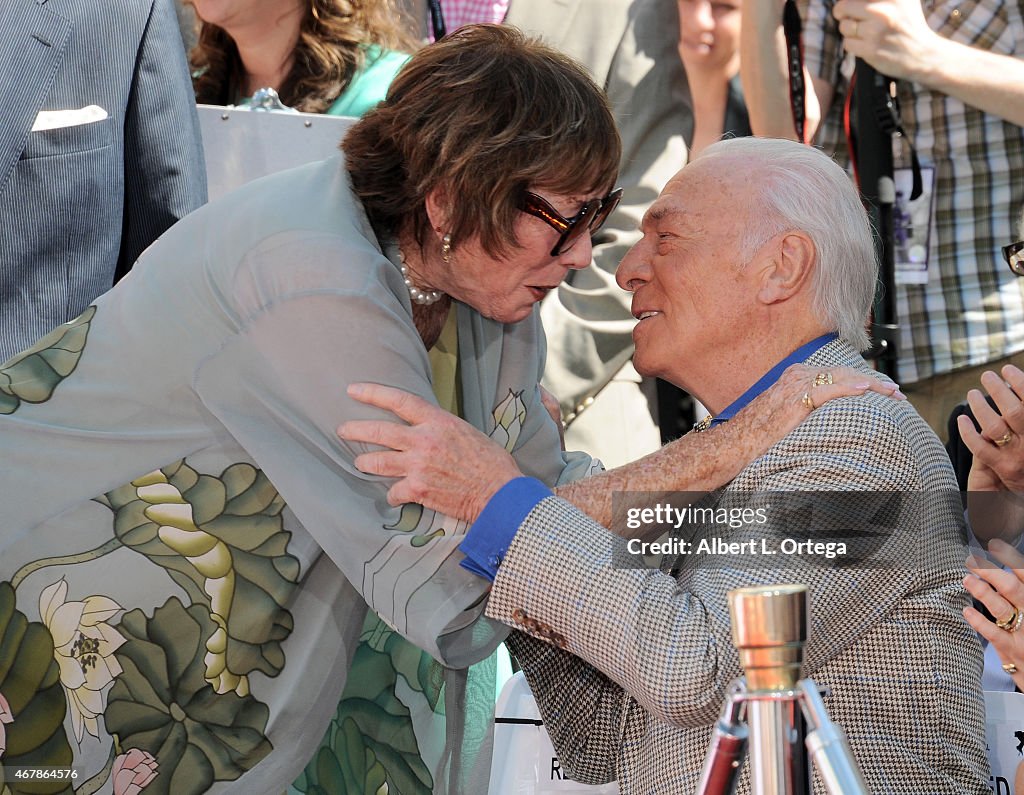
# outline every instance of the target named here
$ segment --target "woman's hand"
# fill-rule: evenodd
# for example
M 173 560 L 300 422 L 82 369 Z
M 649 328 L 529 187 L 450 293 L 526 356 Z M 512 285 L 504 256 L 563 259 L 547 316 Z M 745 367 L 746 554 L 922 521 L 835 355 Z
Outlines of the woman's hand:
M 796 364 L 787 368 L 775 384 L 755 399 L 737 415 L 736 420 L 743 419 L 748 426 L 759 429 L 764 436 L 765 448 L 782 438 L 804 421 L 814 409 L 833 399 L 863 394 L 868 391 L 874 391 L 898 400 L 906 399 L 896 384 L 881 373 L 870 375 L 849 367 L 827 367 Z
M 968 402 L 980 428 L 980 433 L 966 414 L 958 417 L 958 427 L 962 439 L 974 456 L 968 479 L 968 512 L 975 535 L 983 542 L 998 537 L 1008 541 L 1018 537 L 1024 528 L 1024 414 L 1024 371 L 1012 365 L 1002 368 L 1002 378 L 988 370 L 981 376 L 981 382 L 991 396 L 998 410 L 993 409 L 979 389 L 968 392 Z
M 558 488 L 557 492 L 602 524 L 610 526 L 612 512 L 611 495 L 616 492 L 711 491 L 728 482 L 751 461 L 804 420 L 812 410 L 830 399 L 861 394 L 869 390 L 903 399 L 896 385 L 881 376 L 873 377 L 849 368 L 819 368 L 795 364 L 786 370 L 775 385 L 724 426 L 706 434 L 690 434 L 629 465 Z M 363 472 L 399 479 L 388 491 L 389 504 L 414 502 L 457 518 L 474 521 L 490 499 L 504 484 L 522 474 L 508 453 L 470 425 L 422 399 L 394 388 L 373 384 L 353 384 L 347 392 L 354 399 L 392 412 L 409 424 L 383 420 L 348 421 L 338 428 L 338 436 L 347 441 L 379 445 L 391 449 L 360 454 L 354 464 Z
M 396 388 L 375 384 L 352 384 L 347 391 L 352 399 L 390 411 L 406 423 L 383 420 L 354 420 L 343 423 L 336 431 L 344 441 L 374 444 L 390 449 L 359 454 L 354 460 L 355 466 L 363 472 L 397 479 L 386 494 L 389 504 L 417 503 L 450 516 L 473 522 L 491 498 L 504 484 L 522 475 L 511 455 L 496 443 L 461 419 L 417 396 Z
M 969 405 L 981 428 L 979 433 L 967 415 L 958 418 L 958 426 L 963 440 L 974 456 L 974 465 L 969 476 L 968 487 L 970 491 L 999 490 L 1024 492 L 1024 371 L 1012 364 L 1002 368 L 1002 378 L 990 370 L 981 375 L 981 382 L 993 399 L 998 410 L 994 410 L 979 389 L 971 389 L 967 396 Z
M 964 578 L 964 586 L 972 596 L 983 604 L 995 620 L 989 620 L 979 611 L 970 606 L 963 611 L 968 623 L 994 647 L 1005 670 L 1012 677 L 1017 687 L 1024 690 L 1024 556 L 1004 542 L 997 540 L 990 544 L 989 551 L 996 560 L 1008 568 L 1004 570 L 971 555 L 966 564 L 971 573 Z

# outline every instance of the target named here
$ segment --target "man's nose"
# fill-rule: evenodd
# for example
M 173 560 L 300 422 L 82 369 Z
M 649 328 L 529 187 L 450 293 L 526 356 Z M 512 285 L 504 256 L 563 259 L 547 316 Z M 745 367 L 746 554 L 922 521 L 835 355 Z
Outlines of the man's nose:
M 642 242 L 633 246 L 627 253 L 618 267 L 615 275 L 617 284 L 624 290 L 632 292 L 647 281 L 648 269 L 646 265 L 646 259 L 642 251 Z

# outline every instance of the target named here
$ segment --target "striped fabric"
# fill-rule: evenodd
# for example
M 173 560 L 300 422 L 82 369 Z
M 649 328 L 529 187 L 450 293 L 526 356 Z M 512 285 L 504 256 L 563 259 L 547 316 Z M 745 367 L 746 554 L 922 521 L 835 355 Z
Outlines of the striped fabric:
M 897 319 L 901 326 L 899 380 L 907 384 L 957 369 L 984 364 L 1024 350 L 1024 281 L 1010 273 L 998 249 L 1015 239 L 1015 223 L 1024 205 L 1024 129 L 946 96 L 904 81 L 898 82 L 904 125 L 924 165 L 935 167 L 935 206 L 930 249 L 929 284 L 900 287 L 897 292 Z M 928 24 L 944 36 L 966 45 L 1024 59 L 1024 7 L 1014 0 L 936 0 L 925 5 Z M 804 37 L 804 53 L 809 71 L 837 87 L 835 106 L 841 106 L 848 84 L 843 67 L 844 51 L 830 0 L 810 0 Z M 833 112 L 820 142 L 830 150 L 842 134 Z M 897 166 L 909 164 L 909 152 L 897 146 Z
M 0 219 L 0 362 L 29 345 L 56 326 L 74 318 L 128 269 L 140 253 L 173 223 L 206 200 L 206 178 L 193 95 L 171 0 L 70 0 L 42 3 L 18 0 L 0 6 Z M 31 132 L 38 112 L 79 109 L 98 104 L 109 116 L 102 121 Z
M 446 29 L 449 33 L 467 24 L 482 23 L 500 23 L 504 21 L 509 5 L 509 0 L 442 0 L 441 5 L 444 17 Z

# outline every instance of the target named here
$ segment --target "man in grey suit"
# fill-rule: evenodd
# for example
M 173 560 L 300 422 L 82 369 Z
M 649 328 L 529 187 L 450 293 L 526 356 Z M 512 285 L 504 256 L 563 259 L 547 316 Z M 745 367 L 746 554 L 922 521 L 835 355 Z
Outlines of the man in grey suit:
M 686 82 L 677 50 L 678 4 L 664 0 L 509 0 L 504 21 L 542 39 L 580 61 L 607 94 L 624 144 L 618 183 L 625 189 L 622 200 L 595 240 L 592 267 L 574 272 L 542 304 L 541 317 L 549 345 L 543 382 L 560 400 L 568 448 L 586 450 L 613 467 L 656 450 L 660 443 L 654 404 L 654 381 L 642 381 L 630 362 L 633 349 L 628 295 L 615 284 L 614 272 L 625 253 L 639 238 L 639 219 L 670 177 L 686 162 L 685 133 L 693 125 Z M 429 17 L 426 0 L 406 0 L 407 9 L 421 36 L 427 35 Z M 495 21 L 492 1 L 467 21 Z M 605 434 L 609 424 L 630 426 L 630 434 Z M 468 18 L 449 15 L 456 25 Z M 451 8 L 441 0 L 442 11 Z
M 833 547 L 839 560 L 812 545 L 793 555 L 780 543 L 769 556 L 759 546 L 665 558 L 661 571 L 616 565 L 608 493 L 617 487 L 615 470 L 553 493 L 509 465 L 508 458 L 435 410 L 409 403 L 398 411 L 414 432 L 390 437 L 402 451 L 356 463 L 368 470 L 403 474 L 388 499 L 416 500 L 475 521 L 461 546 L 469 569 L 494 580 L 486 615 L 521 630 L 507 641 L 527 674 L 562 764 L 572 777 L 591 784 L 618 778 L 623 793 L 692 793 L 728 686 L 742 671 L 732 644 L 726 594 L 735 587 L 783 582 L 805 583 L 810 591 L 809 639 L 802 673 L 832 690 L 825 707 L 846 732 L 871 793 L 988 792 L 979 644 L 960 614 L 968 602 L 961 582 L 965 551 L 955 479 L 941 443 L 908 403 L 869 393 L 822 404 L 813 387 L 802 398 L 813 410 L 807 420 L 747 466 L 716 499 L 732 508 L 765 507 L 763 537 L 825 543 L 819 522 L 801 529 L 770 508 L 782 492 L 886 492 L 888 521 L 873 548 L 849 538 L 852 555 Z M 858 352 L 869 345 L 864 329 L 876 278 L 870 227 L 856 192 L 842 169 L 817 150 L 793 142 L 750 138 L 715 143 L 672 179 L 644 217 L 642 239 L 624 259 L 616 278 L 633 296 L 637 370 L 666 378 L 695 394 L 715 415 L 703 437 L 709 441 L 793 362 L 821 368 L 815 384 L 831 384 L 833 369 L 844 366 L 872 373 Z M 864 536 L 867 493 L 841 511 L 816 514 Z M 657 492 L 679 474 L 651 468 L 632 487 Z M 754 531 L 713 524 L 691 542 L 718 536 L 732 542 Z M 738 792 L 751 791 L 747 771 L 742 771 Z M 398 409 L 396 402 L 374 399 L 375 404 Z
M 205 171 L 193 94 L 171 0 L 109 0 L 101 4 L 86 0 L 7 0 L 0 15 L 0 195 L 0 362 L 7 359 L 58 325 L 74 318 L 130 268 L 139 254 L 168 227 L 206 200 Z

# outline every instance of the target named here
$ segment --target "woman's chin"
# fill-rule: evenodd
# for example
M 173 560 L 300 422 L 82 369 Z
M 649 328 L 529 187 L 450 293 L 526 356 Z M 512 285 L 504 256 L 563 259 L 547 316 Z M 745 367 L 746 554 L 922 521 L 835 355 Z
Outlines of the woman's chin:
M 529 317 L 532 312 L 534 304 L 525 305 L 493 307 L 489 311 L 479 310 L 481 314 L 491 320 L 504 324 L 511 324 L 520 322 Z

